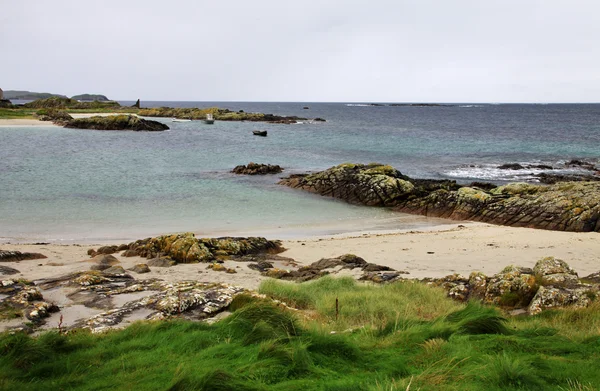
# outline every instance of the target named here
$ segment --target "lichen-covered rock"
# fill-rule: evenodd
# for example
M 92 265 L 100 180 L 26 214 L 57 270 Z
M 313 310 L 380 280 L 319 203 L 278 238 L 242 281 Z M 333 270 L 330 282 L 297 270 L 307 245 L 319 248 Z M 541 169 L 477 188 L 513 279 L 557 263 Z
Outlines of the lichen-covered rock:
M 508 266 L 499 273 L 490 278 L 487 284 L 487 289 L 484 298 L 484 302 L 511 307 L 526 306 L 537 292 L 538 286 L 534 275 L 526 272 L 530 270 L 526 270 L 513 266 Z
M 150 272 L 150 269 L 147 264 L 142 264 L 137 264 L 133 267 L 128 269 L 128 270 L 141 274 Z
M 99 284 L 104 283 L 109 281 L 109 279 L 99 274 L 92 272 L 88 273 L 84 273 L 78 276 L 71 281 L 82 286 L 87 286 Z
M 228 268 L 219 263 L 212 263 L 207 266 L 207 269 L 210 269 L 214 271 L 220 271 L 225 272 L 230 274 L 234 274 L 238 272 L 235 271 L 235 269 Z
M 283 251 L 280 241 L 270 241 L 264 238 L 259 237 L 237 238 L 223 237 L 225 238 L 196 238 L 193 233 L 186 233 L 182 234 L 168 235 L 146 239 L 131 243 L 129 246 L 129 250 L 133 251 L 140 256 L 148 258 L 154 258 L 162 256 L 167 256 L 178 263 L 212 262 L 216 257 L 241 256 L 249 254 L 272 253 L 277 253 Z
M 532 316 L 539 313 L 546 309 L 561 307 L 568 307 L 583 308 L 589 305 L 591 301 L 590 296 L 591 291 L 589 287 L 583 287 L 574 289 L 570 289 L 561 287 L 550 287 L 541 286 L 532 300 L 528 308 L 528 311 Z
M 251 162 L 247 165 L 239 165 L 235 167 L 232 171 L 232 173 L 243 175 L 261 175 L 274 174 L 281 173 L 283 170 L 279 165 L 259 164 Z
M 504 225 L 566 231 L 593 231 L 600 232 L 600 182 L 561 182 L 549 186 L 524 183 L 515 183 L 497 187 L 493 185 L 480 186 L 476 184 L 472 186 L 461 186 L 452 181 L 441 181 L 410 179 L 391 167 L 377 164 L 364 165 L 358 164 L 343 164 L 324 171 L 308 175 L 292 175 L 278 183 L 323 195 L 342 199 L 348 202 L 366 205 L 393 207 L 399 211 L 437 217 L 464 220 L 472 220 Z
M 487 290 L 488 282 L 488 277 L 484 274 L 480 272 L 477 271 L 470 273 L 468 283 L 470 290 L 470 296 L 482 299 L 484 298 Z
M 272 263 L 267 261 L 260 261 L 256 263 L 250 263 L 246 266 L 249 268 L 261 272 L 261 273 L 273 268 L 274 267 Z
M 534 267 L 533 270 L 538 280 L 542 285 L 565 286 L 576 284 L 578 283 L 578 275 L 567 263 L 559 259 L 552 257 L 546 257 L 539 260 Z
M 60 309 L 54 304 L 43 301 L 41 302 L 37 302 L 33 304 L 28 308 L 24 312 L 25 317 L 33 322 L 40 322 L 44 318 L 48 317 L 52 312 L 56 312 Z
M 126 276 L 127 274 L 125 270 L 122 266 L 118 265 L 114 265 L 116 266 L 111 266 L 111 267 L 102 271 L 103 276 L 104 275 L 117 276 Z
M 389 283 L 397 281 L 401 279 L 403 272 L 365 272 L 358 280 L 368 281 L 379 284 L 385 283 Z

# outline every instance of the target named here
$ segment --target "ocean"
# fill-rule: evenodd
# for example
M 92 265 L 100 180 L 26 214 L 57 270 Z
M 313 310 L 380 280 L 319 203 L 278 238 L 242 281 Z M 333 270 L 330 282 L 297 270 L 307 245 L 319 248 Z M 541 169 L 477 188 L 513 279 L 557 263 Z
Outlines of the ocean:
M 460 182 L 481 181 L 503 182 L 530 180 L 542 169 L 502 170 L 497 168 L 500 164 L 550 165 L 560 169 L 554 172 L 577 172 L 576 168 L 564 168 L 564 162 L 573 159 L 600 162 L 600 104 L 455 104 L 447 106 L 397 106 L 354 103 L 168 102 L 142 102 L 143 107 L 221 107 L 237 110 L 327 119 L 322 123 L 302 123 L 290 125 L 243 122 L 218 122 L 206 126 L 201 121 L 182 122 L 160 119 L 170 126 L 170 131 L 153 133 L 76 130 L 53 127 L 0 127 L 0 241 L 111 242 L 127 241 L 165 233 L 191 231 L 207 236 L 242 235 L 262 235 L 272 238 L 290 238 L 350 232 L 421 228 L 441 224 L 444 220 L 402 214 L 379 208 L 361 207 L 279 186 L 275 183 L 283 175 L 324 169 L 345 162 L 391 164 L 409 177 L 454 179 Z M 260 177 L 237 176 L 228 172 L 235 166 L 249 162 L 278 164 L 286 169 L 282 175 Z M 252 136 L 252 130 L 268 130 L 267 138 Z

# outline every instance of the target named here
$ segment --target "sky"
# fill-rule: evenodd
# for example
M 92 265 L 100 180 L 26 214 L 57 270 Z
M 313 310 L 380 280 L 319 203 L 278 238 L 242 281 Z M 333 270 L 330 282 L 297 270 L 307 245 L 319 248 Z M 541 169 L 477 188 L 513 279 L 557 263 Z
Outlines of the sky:
M 301 0 L 235 0 L 225 1 L 185 0 L 153 1 L 103 0 L 94 2 L 78 0 L 0 0 L 0 88 L 64 94 L 98 93 L 119 100 L 237 101 L 364 102 L 600 102 L 600 2 L 596 0 Z

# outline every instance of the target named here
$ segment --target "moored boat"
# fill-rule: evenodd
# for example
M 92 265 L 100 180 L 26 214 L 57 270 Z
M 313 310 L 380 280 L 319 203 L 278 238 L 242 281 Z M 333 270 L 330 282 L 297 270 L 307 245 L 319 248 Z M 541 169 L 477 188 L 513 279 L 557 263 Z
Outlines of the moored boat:
M 210 114 L 206 114 L 206 119 L 205 119 L 202 121 L 206 124 L 214 124 L 214 120 L 215 121 L 212 114 L 208 113 Z
M 253 135 L 265 137 L 267 136 L 267 131 L 265 130 L 254 130 L 253 133 Z

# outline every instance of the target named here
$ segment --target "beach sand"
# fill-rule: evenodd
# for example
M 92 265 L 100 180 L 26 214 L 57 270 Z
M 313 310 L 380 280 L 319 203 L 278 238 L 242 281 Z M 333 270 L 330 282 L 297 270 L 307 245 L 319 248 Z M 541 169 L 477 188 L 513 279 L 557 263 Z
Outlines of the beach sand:
M 36 119 L 0 119 L 0 128 L 5 127 L 52 127 L 59 126 L 49 121 L 40 121 Z M 86 118 L 94 116 L 106 116 L 124 114 L 122 113 L 69 113 L 74 118 Z
M 389 233 L 372 232 L 355 235 L 342 235 L 282 241 L 287 250 L 279 255 L 292 258 L 301 266 L 309 264 L 322 258 L 335 257 L 349 253 L 361 256 L 368 262 L 389 266 L 395 269 L 409 272 L 405 278 L 441 277 L 455 273 L 467 275 L 476 269 L 490 276 L 509 265 L 532 267 L 542 257 L 553 256 L 564 260 L 583 277 L 600 270 L 600 235 L 596 233 L 577 233 L 497 226 L 480 223 L 464 223 L 443 226 L 425 230 Z M 0 249 L 25 252 L 37 252 L 47 255 L 48 259 L 1 263 L 19 270 L 21 274 L 6 277 L 26 278 L 32 280 L 59 276 L 78 271 L 89 270 L 90 264 L 87 249 L 99 247 L 94 245 L 24 244 L 1 244 Z M 151 267 L 151 272 L 138 275 L 132 272 L 135 279 L 160 278 L 167 281 L 194 280 L 210 282 L 224 282 L 256 290 L 263 278 L 258 272 L 247 268 L 247 263 L 227 261 L 224 266 L 237 270 L 235 275 L 205 269 L 208 264 L 181 264 L 168 268 Z M 126 258 L 114 253 L 125 269 L 139 263 L 146 263 L 146 259 L 138 257 Z M 289 270 L 293 265 L 282 262 L 274 266 Z

